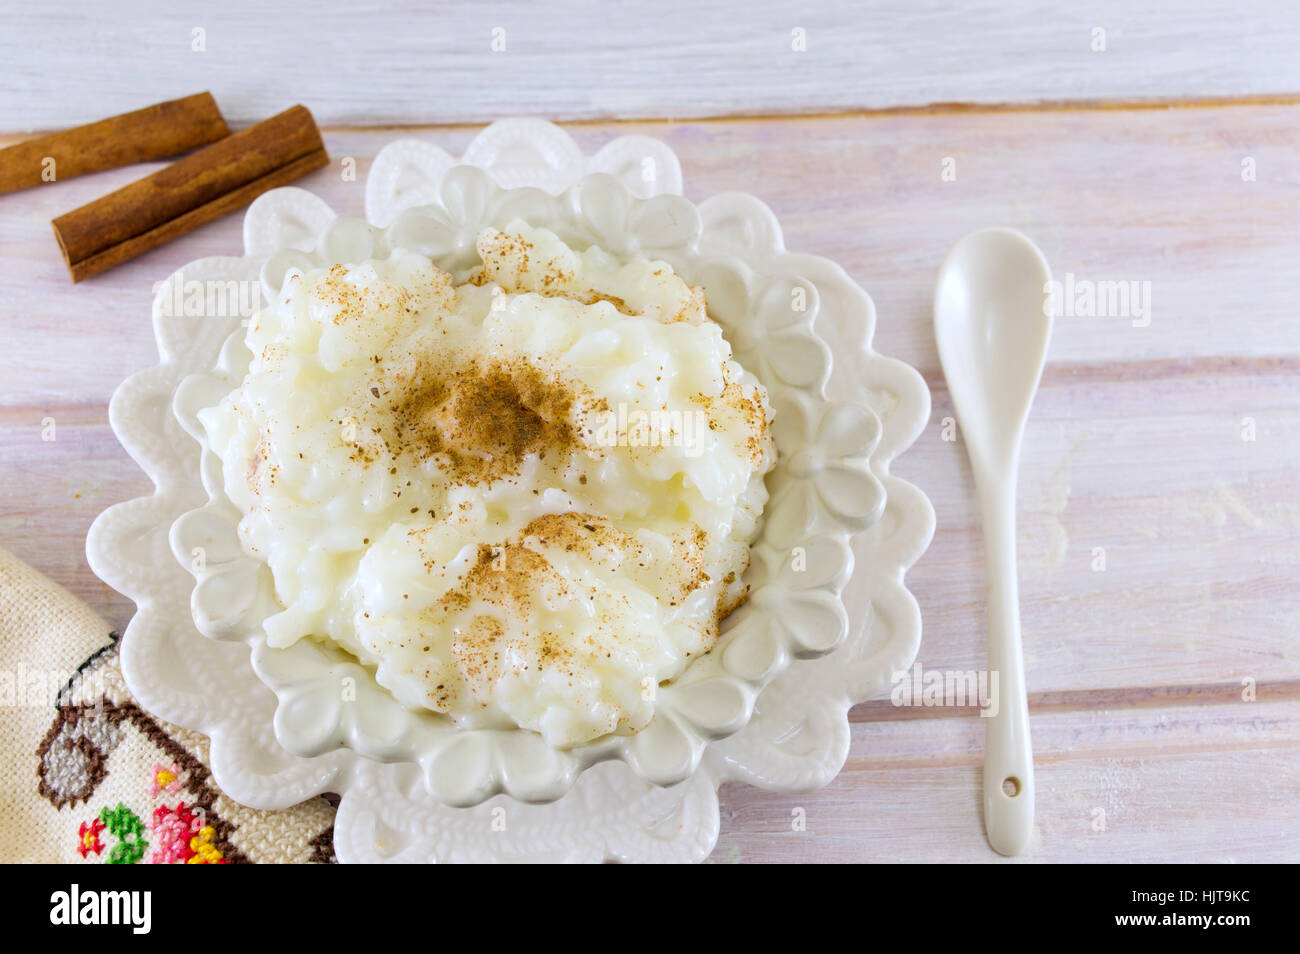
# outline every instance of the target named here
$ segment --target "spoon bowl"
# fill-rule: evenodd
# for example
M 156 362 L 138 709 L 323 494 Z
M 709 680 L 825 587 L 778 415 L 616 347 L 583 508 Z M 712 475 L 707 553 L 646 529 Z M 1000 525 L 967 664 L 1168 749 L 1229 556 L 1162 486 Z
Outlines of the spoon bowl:
M 1005 227 L 972 232 L 954 244 L 941 267 L 935 298 L 935 327 L 941 362 L 969 449 L 994 454 L 999 461 L 1015 454 L 1042 371 L 1051 328 L 1049 299 L 1050 269 L 1041 251 L 1022 233 Z

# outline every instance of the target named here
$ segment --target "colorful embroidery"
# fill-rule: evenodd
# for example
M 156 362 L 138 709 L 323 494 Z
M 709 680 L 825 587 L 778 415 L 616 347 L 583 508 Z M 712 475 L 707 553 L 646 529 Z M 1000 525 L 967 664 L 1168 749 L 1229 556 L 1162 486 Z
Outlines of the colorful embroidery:
M 178 792 L 182 788 L 179 776 L 181 771 L 175 763 L 167 766 L 154 762 L 150 784 L 150 795 L 156 797 L 161 794 Z
M 187 860 L 187 864 L 227 864 L 221 852 L 211 842 L 215 832 L 211 826 L 204 826 L 195 837 L 190 840 L 189 847 L 194 853 L 192 857 Z
M 106 672 L 118 678 L 116 643 L 91 655 L 61 692 L 54 720 L 37 747 L 37 792 L 62 813 L 67 838 L 73 837 L 73 821 L 78 822 L 74 852 L 83 859 L 115 864 L 152 863 L 245 864 L 251 859 L 234 843 L 235 823 L 216 810 L 220 793 L 212 782 L 210 770 L 165 727 L 127 698 L 119 701 L 109 695 L 99 678 Z M 133 808 L 101 802 L 102 811 L 86 819 L 72 809 L 79 804 L 92 804 L 97 789 L 109 775 L 109 763 L 123 742 L 132 749 L 131 759 L 143 746 L 151 746 L 145 770 L 129 788 Z M 310 837 L 311 861 L 334 863 L 331 825 Z M 286 845 L 306 835 L 290 824 L 281 835 Z M 336 808 L 338 800 L 322 799 Z
M 203 828 L 201 820 L 188 809 L 183 801 L 171 808 L 164 805 L 155 809 L 150 827 L 154 837 L 154 850 L 150 858 L 150 863 L 157 864 L 187 863 L 195 853 L 190 846 L 191 839 Z
M 88 823 L 82 820 L 78 832 L 80 842 L 77 849 L 82 858 L 86 858 L 91 853 L 98 855 L 103 851 L 104 846 L 99 836 L 106 826 L 99 818 L 94 818 Z
M 106 806 L 100 813 L 99 818 L 104 824 L 109 832 L 118 839 L 108 855 L 107 864 L 134 864 L 140 862 L 149 844 L 143 839 L 144 825 L 140 818 L 123 804 L 119 802 L 116 808 L 110 810 Z
M 213 826 L 204 824 L 202 811 L 193 812 L 182 801 L 173 808 L 161 806 L 155 810 L 150 830 L 155 834 L 155 849 L 149 861 L 155 864 L 228 864 L 223 853 L 213 842 L 217 834 Z

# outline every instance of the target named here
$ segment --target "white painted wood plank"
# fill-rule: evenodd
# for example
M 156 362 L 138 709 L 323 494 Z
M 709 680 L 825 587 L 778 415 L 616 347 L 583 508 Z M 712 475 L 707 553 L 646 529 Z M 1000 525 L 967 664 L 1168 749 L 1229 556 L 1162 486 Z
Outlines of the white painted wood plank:
M 990 103 L 1300 93 L 1300 7 L 1259 0 L 1236 3 L 1104 0 L 1082 6 L 1033 0 L 829 2 L 794 4 L 772 0 L 710 4 L 669 0 L 651 5 L 563 3 L 377 4 L 229 1 L 199 10 L 157 0 L 133 0 L 88 6 L 61 1 L 12 9 L 0 34 L 0 131 L 38 130 L 76 124 L 202 89 L 212 90 L 230 120 L 251 122 L 303 101 L 323 124 L 476 123 L 519 114 L 555 119 L 710 116 L 874 109 L 944 102 Z M 796 29 L 805 30 L 806 51 L 793 50 Z M 1093 52 L 1097 29 L 1105 30 L 1105 52 Z M 202 30 L 203 51 L 195 51 L 195 30 Z
M 1000 858 L 986 844 L 981 813 L 984 721 L 976 716 L 854 723 L 851 750 L 844 770 L 828 787 L 799 795 L 772 794 L 734 783 L 720 791 L 723 825 L 712 862 L 911 862 L 915 863 L 1154 862 L 1300 862 L 1300 729 L 1294 697 L 1279 701 L 1144 709 L 1030 711 L 1035 750 L 1036 822 L 1028 853 L 1016 859 Z M 801 810 L 805 830 L 795 828 L 796 809 Z

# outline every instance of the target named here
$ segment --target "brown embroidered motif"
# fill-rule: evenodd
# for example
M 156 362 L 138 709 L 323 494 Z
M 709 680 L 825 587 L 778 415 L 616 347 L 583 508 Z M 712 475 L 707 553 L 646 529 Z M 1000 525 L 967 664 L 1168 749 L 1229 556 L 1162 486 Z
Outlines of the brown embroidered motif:
M 107 775 L 106 759 L 120 736 L 115 723 L 91 717 L 82 718 L 87 711 L 94 713 L 92 707 L 59 707 L 56 718 L 37 749 L 39 782 L 37 791 L 57 808 L 84 803 Z
M 334 847 L 334 827 L 332 824 L 312 838 L 309 843 L 313 850 L 309 860 L 314 863 L 327 864 L 337 864 L 337 859 Z

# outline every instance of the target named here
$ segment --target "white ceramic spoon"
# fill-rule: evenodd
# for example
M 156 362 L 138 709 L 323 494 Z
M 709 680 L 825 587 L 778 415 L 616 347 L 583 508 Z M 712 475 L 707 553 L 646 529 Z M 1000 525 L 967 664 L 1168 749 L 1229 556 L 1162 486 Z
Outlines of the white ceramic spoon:
M 997 694 L 986 711 L 997 711 L 987 719 L 984 771 L 984 814 L 989 844 L 1002 855 L 1018 855 L 1027 848 L 1033 825 L 1035 792 L 1019 617 L 1015 535 L 1015 503 L 1020 446 L 1025 422 L 1041 376 L 1051 328 L 1050 309 L 1044 306 L 1051 271 L 1041 251 L 1023 233 L 996 227 L 971 233 L 957 242 L 944 260 L 935 293 L 935 328 L 939 354 L 967 448 L 981 503 L 985 546 L 990 680 L 998 672 Z

